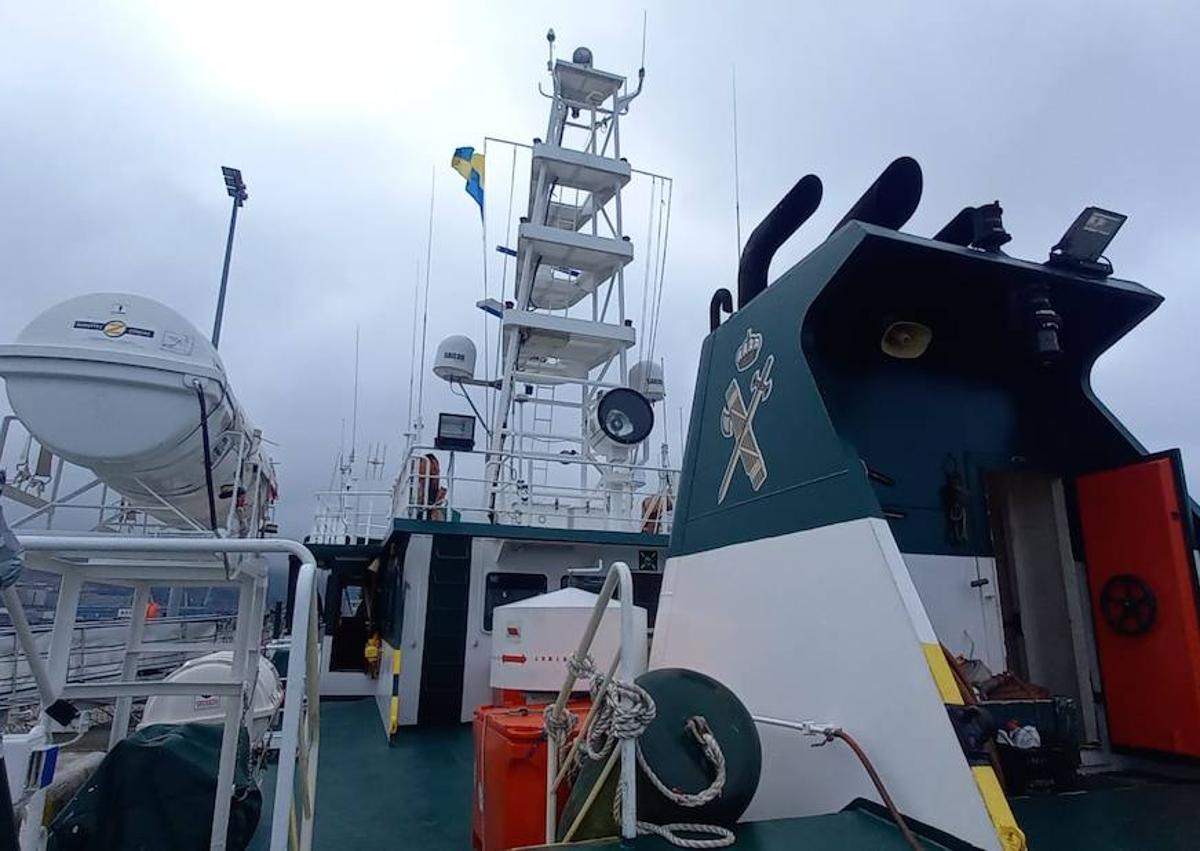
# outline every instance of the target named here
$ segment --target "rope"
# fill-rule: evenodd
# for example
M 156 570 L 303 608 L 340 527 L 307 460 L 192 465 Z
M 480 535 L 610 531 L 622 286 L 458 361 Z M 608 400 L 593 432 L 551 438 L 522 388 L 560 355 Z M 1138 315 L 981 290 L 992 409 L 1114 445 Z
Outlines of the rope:
M 651 834 L 657 835 L 673 845 L 683 848 L 700 849 L 729 847 L 734 844 L 736 838 L 733 832 L 721 826 L 695 823 L 674 823 L 666 825 L 656 825 L 645 822 L 637 821 L 638 832 L 644 835 Z M 679 836 L 679 832 L 708 834 L 713 835 L 713 839 L 702 839 Z
M 584 734 L 581 750 L 597 762 L 609 759 L 618 741 L 639 738 L 657 715 L 657 708 L 652 696 L 637 683 L 625 683 L 613 677 L 604 689 L 606 677 L 598 672 L 591 657 L 571 657 L 566 664 L 575 679 L 590 679 L 593 701 L 604 691 L 603 701 L 593 707 L 591 724 Z M 698 715 L 689 719 L 685 726 L 714 768 L 714 779 L 705 789 L 694 793 L 678 791 L 667 786 L 657 775 L 645 758 L 640 745 L 636 749 L 637 761 L 642 771 L 659 793 L 678 806 L 693 808 L 704 806 L 721 795 L 726 781 L 726 759 L 705 718 Z M 728 847 L 734 843 L 735 835 L 723 826 L 694 823 L 676 823 L 660 825 L 637 820 L 636 824 L 639 834 L 655 834 L 677 847 L 699 849 Z M 562 742 L 574 727 L 577 719 L 570 712 L 555 713 L 553 704 L 546 708 L 544 721 L 548 735 Z M 613 800 L 613 820 L 620 825 L 622 791 L 619 784 Z M 707 834 L 712 837 L 707 839 L 679 836 L 680 833 Z

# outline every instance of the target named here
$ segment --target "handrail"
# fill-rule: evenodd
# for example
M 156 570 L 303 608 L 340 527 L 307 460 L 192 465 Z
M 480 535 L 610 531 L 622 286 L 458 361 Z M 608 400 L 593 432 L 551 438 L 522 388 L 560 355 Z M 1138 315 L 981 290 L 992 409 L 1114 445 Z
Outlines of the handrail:
M 561 717 L 577 678 L 577 672 L 585 666 L 590 648 L 615 591 L 620 588 L 620 643 L 618 653 L 621 679 L 632 684 L 637 675 L 637 658 L 634 653 L 636 629 L 634 619 L 633 587 L 631 570 L 625 562 L 617 561 L 611 565 L 577 649 L 568 665 L 567 674 L 550 713 L 551 717 Z M 636 839 L 637 834 L 636 817 L 637 743 L 635 738 L 623 738 L 619 741 L 621 768 L 620 780 L 621 794 L 621 835 L 624 840 Z M 546 843 L 556 842 L 558 766 L 558 742 L 554 735 L 547 735 Z M 594 703 L 588 715 L 597 710 Z
M 17 537 L 26 552 L 201 554 L 284 554 L 296 556 L 301 562 L 297 579 L 295 612 L 308 612 L 308 616 L 294 618 L 287 676 L 290 699 L 285 702 L 269 851 L 307 850 L 311 844 L 315 797 L 316 758 L 319 728 L 317 724 L 317 669 L 316 662 L 317 622 L 315 602 L 316 559 L 305 545 L 286 539 L 155 538 L 84 536 L 31 535 Z M 209 848 L 215 851 L 225 848 L 231 796 L 216 795 Z M 231 749 L 223 742 L 216 789 L 232 790 L 236 736 Z M 290 836 L 296 787 L 295 771 L 303 769 L 300 787 L 302 797 L 296 838 Z M 57 697 L 49 680 L 39 677 L 43 702 L 47 704 Z M 45 671 L 44 662 L 36 652 L 26 660 Z M 18 598 L 9 615 L 22 609 Z M 302 731 L 305 741 L 304 749 L 300 747 Z

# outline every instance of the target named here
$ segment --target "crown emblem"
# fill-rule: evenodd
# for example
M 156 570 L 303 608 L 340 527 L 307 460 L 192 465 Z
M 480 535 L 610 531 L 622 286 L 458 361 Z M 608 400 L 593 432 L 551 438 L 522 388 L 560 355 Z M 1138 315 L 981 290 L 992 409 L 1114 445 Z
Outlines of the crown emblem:
M 755 332 L 751 329 L 747 329 L 746 335 L 735 354 L 735 364 L 738 371 L 742 372 L 753 366 L 758 359 L 762 346 L 762 335 Z

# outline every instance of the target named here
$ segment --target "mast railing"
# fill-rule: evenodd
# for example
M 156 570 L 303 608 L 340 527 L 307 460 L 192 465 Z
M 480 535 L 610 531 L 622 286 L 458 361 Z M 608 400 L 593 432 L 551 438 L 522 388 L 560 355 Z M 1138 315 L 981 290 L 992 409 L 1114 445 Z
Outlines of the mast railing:
M 398 518 L 540 526 L 670 534 L 675 494 L 672 488 L 662 486 L 659 481 L 677 481 L 679 470 L 671 467 L 619 462 L 600 462 L 579 456 L 539 452 L 506 453 L 498 463 L 487 451 L 455 451 L 446 472 L 433 476 L 419 462 L 433 447 L 417 446 L 397 481 L 393 493 L 392 513 Z M 627 475 L 630 483 L 622 489 L 570 483 L 574 471 L 580 469 Z M 530 476 L 516 472 L 531 461 L 562 465 L 561 481 L 532 481 Z M 481 461 L 482 474 L 459 473 L 464 459 Z M 488 465 L 497 463 L 511 473 L 497 478 L 487 472 Z
M 308 538 L 314 544 L 341 544 L 382 540 L 390 533 L 393 514 L 393 492 L 380 490 L 364 491 L 323 491 L 316 494 L 317 506 L 312 533 Z

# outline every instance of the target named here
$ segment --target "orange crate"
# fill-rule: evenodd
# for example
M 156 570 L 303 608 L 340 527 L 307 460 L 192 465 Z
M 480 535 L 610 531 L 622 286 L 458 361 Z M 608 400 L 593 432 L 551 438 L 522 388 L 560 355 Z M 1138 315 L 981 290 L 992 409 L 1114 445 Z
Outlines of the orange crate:
M 476 710 L 473 725 L 475 753 L 474 788 L 472 807 L 472 835 L 474 847 L 482 851 L 498 851 L 543 843 L 545 827 L 546 743 L 542 719 L 546 703 L 526 706 L 484 706 Z M 587 713 L 590 701 L 574 700 L 567 707 L 582 720 Z M 565 784 L 559 788 L 559 808 L 564 804 L 568 791 Z

